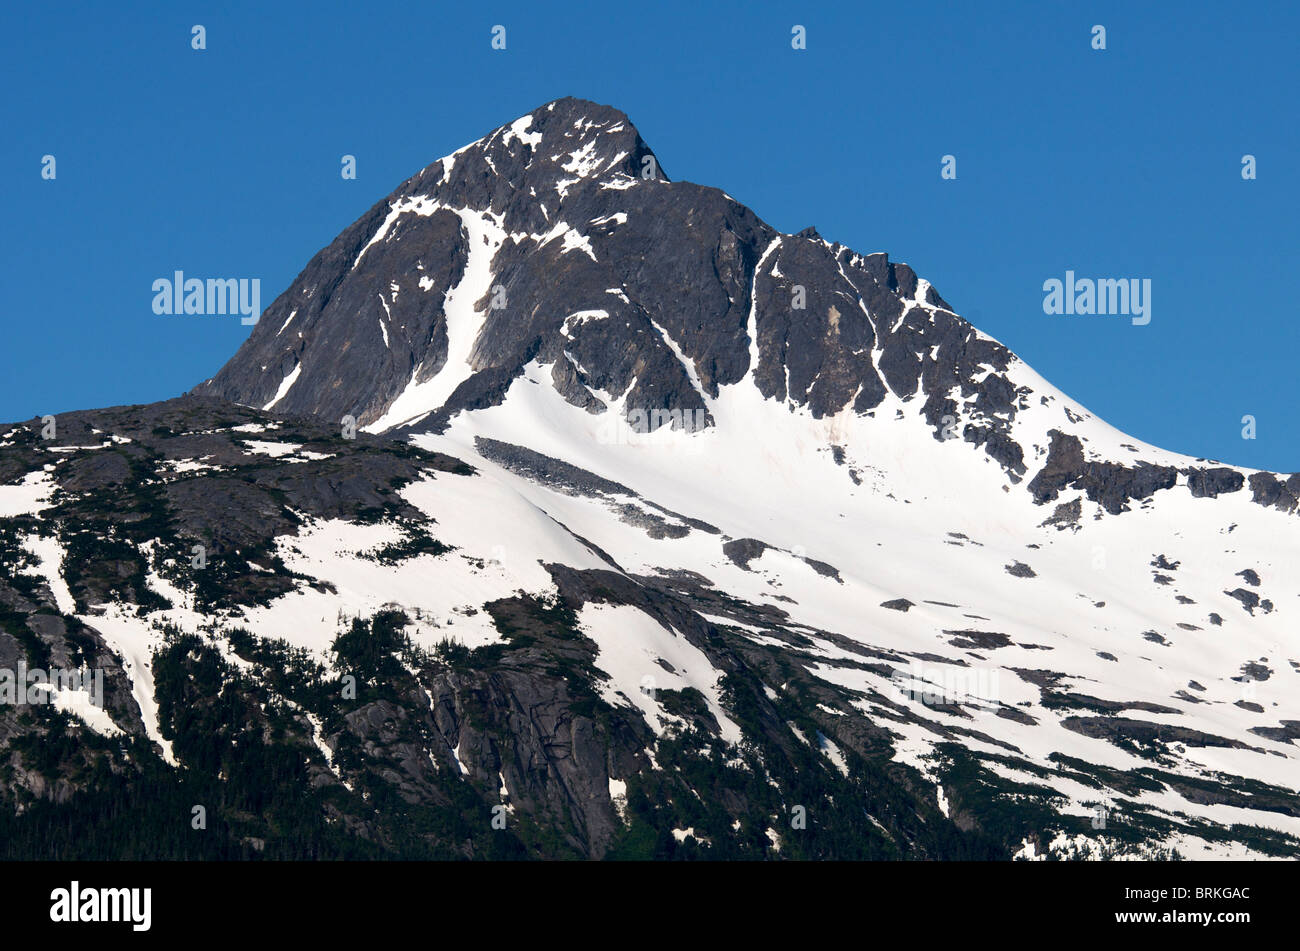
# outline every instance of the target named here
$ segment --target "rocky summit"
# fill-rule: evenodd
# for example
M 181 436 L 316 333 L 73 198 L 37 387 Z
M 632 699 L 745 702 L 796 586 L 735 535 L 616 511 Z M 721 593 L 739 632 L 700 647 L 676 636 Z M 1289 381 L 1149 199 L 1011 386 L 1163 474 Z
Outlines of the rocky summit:
M 624 114 L 591 102 L 562 98 L 504 126 L 413 175 L 316 255 L 217 374 L 180 399 L 0 426 L 0 670 L 102 670 L 102 688 L 11 680 L 27 701 L 0 706 L 0 840 L 10 856 L 121 858 L 1181 858 L 1294 856 L 1300 848 L 1300 641 L 1296 637 L 1299 476 L 1247 470 L 1150 447 L 1108 426 L 966 320 L 912 267 L 804 232 L 784 235 L 719 189 L 673 180 Z M 206 833 L 194 834 L 193 804 L 205 805 Z

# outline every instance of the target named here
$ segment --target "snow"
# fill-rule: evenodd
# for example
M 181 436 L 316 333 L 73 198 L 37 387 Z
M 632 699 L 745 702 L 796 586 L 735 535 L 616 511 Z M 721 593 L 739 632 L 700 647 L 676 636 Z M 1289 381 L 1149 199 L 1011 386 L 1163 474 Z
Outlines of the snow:
M 1249 490 L 1206 501 L 1178 487 L 1119 517 L 1102 515 L 1086 499 L 1080 532 L 1037 527 L 1052 511 L 1009 482 L 999 465 L 959 441 L 936 442 L 917 405 L 890 393 L 872 417 L 845 412 L 821 419 L 762 398 L 748 378 L 705 400 L 717 426 L 692 434 L 663 428 L 651 434 L 631 434 L 616 404 L 595 417 L 567 403 L 550 386 L 550 367 L 534 363 L 511 386 L 503 405 L 458 415 L 443 436 L 415 436 L 416 443 L 462 457 L 604 551 L 629 572 L 657 573 L 663 566 L 699 572 L 729 595 L 760 605 L 779 593 L 786 622 L 811 638 L 819 675 L 856 693 L 868 712 L 872 694 L 898 698 L 900 685 L 872 671 L 842 665 L 856 655 L 815 634 L 823 629 L 876 648 L 940 655 L 946 661 L 899 667 L 904 676 L 963 692 L 980 731 L 1019 748 L 1027 761 L 1045 764 L 1054 751 L 1125 770 L 1146 764 L 1113 744 L 1063 729 L 1062 717 L 1086 712 L 1044 710 L 1039 689 L 1010 670 L 1048 668 L 1070 674 L 1057 688 L 1123 703 L 1145 701 L 1175 708 L 1178 714 L 1128 713 L 1140 719 L 1183 725 L 1239 740 L 1255 749 L 1188 748 L 1177 768 L 1190 776 L 1222 771 L 1293 786 L 1299 750 L 1249 733 L 1249 728 L 1300 718 L 1290 658 L 1300 659 L 1300 644 L 1284 615 L 1300 591 L 1288 567 L 1298 558 L 1296 534 L 1278 530 L 1286 516 L 1251 503 Z M 607 500 L 565 495 L 517 477 L 475 452 L 478 435 L 525 446 L 622 484 L 667 508 L 717 525 L 728 538 L 758 538 L 774 546 L 743 570 L 721 553 L 723 538 L 694 530 L 683 538 L 654 538 L 612 516 Z M 650 654 L 677 636 L 634 612 L 614 621 L 584 612 L 614 686 L 656 726 L 663 712 L 638 690 L 642 675 L 668 685 Z M 1067 426 L 1103 455 L 1118 459 L 1118 443 L 1130 443 L 1149 461 L 1186 467 L 1194 462 L 1141 444 L 1091 418 L 1071 425 L 1063 411 L 1087 412 L 1015 362 L 1007 375 L 1052 400 L 1019 413 L 1013 431 L 1030 456 L 1046 447 L 1049 428 Z M 1148 799 L 1157 808 L 1300 832 L 1300 821 L 1285 816 L 1199 807 L 1172 794 Z M 937 735 L 922 724 L 889 722 L 900 760 L 925 769 Z M 1233 575 L 1246 566 L 1261 573 L 1260 593 L 1280 607 L 1251 617 L 1223 592 L 1245 584 Z M 1243 664 L 1268 656 L 1274 677 L 1253 685 L 1265 716 L 1236 707 L 1244 687 L 1233 680 Z M 969 651 L 950 645 L 945 629 L 1005 632 L 1012 644 L 995 650 Z M 906 707 L 927 722 L 970 729 L 970 722 L 927 706 L 919 689 Z M 1181 563 L 1169 588 L 1153 584 L 1150 562 L 1158 552 Z M 1040 721 L 1035 727 L 995 715 L 999 704 L 1017 705 Z M 1192 679 L 1206 686 L 1205 703 L 1193 706 L 1174 697 Z M 777 645 L 754 627 L 711 614 L 707 619 Z M 800 556 L 827 562 L 838 569 L 842 583 L 816 573 Z M 1018 560 L 1032 566 L 1037 578 L 1015 578 L 1002 568 Z M 901 596 L 916 604 L 907 614 L 878 606 Z M 1156 629 L 1176 646 L 1164 648 L 1141 637 Z M 843 446 L 847 465 L 836 465 L 827 447 Z M 860 487 L 848 478 L 850 465 L 868 476 Z M 989 754 L 1006 751 L 972 739 L 971 747 Z M 1179 606 L 1173 596 L 1184 591 L 1198 603 Z M 760 274 L 776 249 L 778 238 L 764 251 Z M 751 369 L 758 358 L 751 313 Z M 1205 620 L 1211 610 L 1225 619 L 1219 628 Z M 1177 628 L 1179 619 L 1198 625 L 1199 632 Z M 1093 568 L 1097 549 L 1104 553 L 1104 567 Z M 949 532 L 969 536 L 957 545 Z
M 846 777 L 849 775 L 849 769 L 842 751 L 836 743 L 818 730 L 816 736 L 818 748 L 832 763 L 841 774 Z
M 714 624 L 734 627 L 757 634 L 763 634 L 762 629 L 757 627 L 722 616 L 700 612 L 700 617 Z
M 523 592 L 539 597 L 554 597 L 556 587 L 541 562 L 558 562 L 585 568 L 610 570 L 609 565 L 507 485 L 489 477 L 443 474 L 410 484 L 401 491 L 402 498 L 436 520 L 435 536 L 455 539 L 456 551 L 406 559 L 395 565 L 378 563 L 365 555 L 400 538 L 400 532 L 390 524 L 360 525 L 340 520 L 313 520 L 299 535 L 277 538 L 277 550 L 288 568 L 332 585 L 333 592 L 302 586 L 261 607 L 244 608 L 242 620 L 231 619 L 269 636 L 279 636 L 325 660 L 338 628 L 338 617 L 369 616 L 389 604 L 404 609 L 413 620 L 408 632 L 416 644 L 429 650 L 446 638 L 473 648 L 499 641 L 499 635 L 483 604 Z
M 56 536 L 27 535 L 23 541 L 24 547 L 38 559 L 38 566 L 35 573 L 48 584 L 59 612 L 66 615 L 74 615 L 76 611 L 75 602 L 64 578 L 62 570 L 64 551 Z
M 577 175 L 579 179 L 587 178 L 600 164 L 597 152 L 597 143 L 595 139 L 587 140 L 579 149 L 569 153 L 569 161 L 560 166 L 564 171 Z
M 626 822 L 627 800 L 627 783 L 623 780 L 615 779 L 611 777 L 608 782 L 608 788 L 611 801 L 621 821 Z
M 487 477 L 443 474 L 407 486 L 402 497 L 435 518 L 442 531 L 458 535 L 456 551 L 437 556 L 424 554 L 389 566 L 366 558 L 368 553 L 401 537 L 397 528 L 389 524 L 357 525 L 339 520 L 309 521 L 300 535 L 277 538 L 278 552 L 289 568 L 328 583 L 334 591 L 305 585 L 266 604 L 212 616 L 195 613 L 190 596 L 150 570 L 147 584 L 172 602 L 174 607 L 140 616 L 133 605 L 107 604 L 75 616 L 98 632 L 121 658 L 149 737 L 161 746 L 169 763 L 176 760 L 160 733 L 151 670 L 151 654 L 160 644 L 165 623 L 192 632 L 241 626 L 304 648 L 326 661 L 341 618 L 370 614 L 395 603 L 413 617 L 409 632 L 415 644 L 428 649 L 447 638 L 474 648 L 500 638 L 483 604 L 525 591 L 541 598 L 555 596 L 555 586 L 538 559 L 607 570 L 610 566 L 510 487 Z M 41 561 L 33 570 L 48 583 L 60 612 L 75 614 L 75 604 L 60 571 L 64 553 L 54 537 L 26 536 L 24 543 Z M 298 448 L 286 442 L 255 447 L 281 456 Z M 89 713 L 91 727 L 107 728 Z M 145 546 L 141 554 L 149 560 L 152 546 Z
M 325 741 L 323 724 L 320 718 L 316 715 L 306 711 L 301 711 L 312 727 L 312 739 L 314 744 L 324 757 L 328 766 L 336 776 L 341 777 L 341 773 L 334 762 L 334 752 Z
M 782 239 L 779 235 L 771 241 L 765 249 L 756 264 L 752 281 L 750 298 L 751 302 L 747 325 L 747 331 L 749 342 L 750 361 L 745 380 L 751 380 L 759 364 L 760 354 L 757 326 L 757 284 L 758 278 L 768 257 L 780 246 Z
M 532 132 L 526 131 L 531 127 L 533 119 L 532 115 L 525 115 L 512 123 L 502 137 L 503 144 L 509 145 L 512 140 L 517 138 L 526 146 L 530 148 L 536 148 L 542 140 L 543 136 L 542 132 Z
M 146 620 L 138 616 L 132 608 L 116 604 L 100 606 L 103 612 L 86 615 L 77 615 L 78 619 L 100 633 L 121 658 L 124 671 L 130 679 L 132 694 L 141 713 L 147 737 L 161 748 L 164 758 L 169 764 L 176 765 L 177 761 L 169 741 L 162 737 L 159 726 L 158 706 L 155 698 L 151 654 L 162 642 L 161 633 Z
M 111 737 L 124 733 L 112 720 L 106 711 L 96 701 L 89 691 L 65 689 L 56 684 L 32 684 L 31 689 L 45 694 L 49 701 L 55 708 L 80 720 L 91 729 L 104 736 Z M 102 696 L 98 701 L 102 703 Z
M 607 311 L 598 309 L 589 309 L 575 312 L 566 317 L 561 328 L 561 334 L 567 337 L 571 337 L 573 328 L 581 325 L 590 320 L 606 319 L 610 316 Z
M 680 346 L 671 336 L 666 329 L 651 319 L 651 324 L 685 370 L 692 385 L 696 392 L 704 399 L 706 395 L 698 375 L 697 369 L 694 361 L 690 359 L 685 355 Z
M 536 238 L 540 246 L 544 246 L 559 237 L 564 238 L 560 254 L 568 253 L 573 250 L 581 250 L 589 256 L 593 262 L 597 260 L 589 239 L 572 228 L 567 223 L 560 221 L 549 232 Z
M 48 471 L 28 472 L 20 483 L 5 485 L 0 485 L 0 517 L 6 518 L 22 515 L 29 515 L 38 513 L 49 505 L 51 497 L 57 486 Z
M 222 471 L 222 467 L 205 463 L 198 459 L 169 460 L 164 464 L 165 469 L 175 474 L 181 475 L 198 472 L 213 471 Z
M 272 399 L 262 407 L 262 411 L 269 411 L 284 398 L 297 380 L 301 372 L 302 364 L 299 363 L 284 377 Z
M 465 209 L 457 210 L 467 237 L 468 258 L 461 281 L 446 293 L 443 305 L 448 337 L 448 357 L 441 371 L 428 380 L 418 381 L 420 366 L 415 369 L 408 385 L 390 405 L 382 417 L 362 429 L 368 432 L 380 432 L 441 407 L 456 388 L 474 372 L 472 361 L 473 348 L 485 316 L 475 308 L 491 290 L 493 261 L 506 236 L 499 218 Z M 386 230 L 387 220 L 379 232 Z
M 935 785 L 938 808 L 948 815 L 949 795 L 935 778 L 934 750 L 945 728 L 979 734 L 964 741 L 978 754 L 1018 749 L 1026 765 L 1048 766 L 1054 753 L 1125 771 L 1149 764 L 1114 744 L 1067 730 L 1061 720 L 1080 711 L 1045 706 L 1040 688 L 1014 671 L 1048 669 L 1062 673 L 1055 689 L 1124 704 L 1159 703 L 1175 711 L 1128 711 L 1147 722 L 1190 727 L 1238 741 L 1249 748 L 1186 747 L 1169 769 L 1186 776 L 1237 775 L 1291 788 L 1300 767 L 1300 748 L 1249 731 L 1300 717 L 1300 637 L 1289 614 L 1300 595 L 1293 516 L 1262 508 L 1247 490 L 1195 500 L 1182 483 L 1116 518 L 1085 499 L 1078 531 L 1040 525 L 1054 506 L 1037 506 L 1000 466 L 961 440 L 935 440 L 913 394 L 889 392 L 870 417 L 850 410 L 815 419 L 807 409 L 764 398 L 753 384 L 761 353 L 756 293 L 760 282 L 779 277 L 777 236 L 762 251 L 753 276 L 747 325 L 750 366 L 742 380 L 708 396 L 694 360 L 660 323 L 651 323 L 683 368 L 716 425 L 699 432 L 666 427 L 634 433 L 624 418 L 626 395 L 595 394 L 610 407 L 598 415 L 571 405 L 553 389 L 551 364 L 533 362 L 511 384 L 501 405 L 458 414 L 443 434 L 412 437 L 475 465 L 479 475 L 431 474 L 402 490 L 402 497 L 434 520 L 433 533 L 456 549 L 438 556 L 422 555 L 396 565 L 379 565 L 365 554 L 401 537 L 394 525 L 311 520 L 299 535 L 276 543 L 289 568 L 321 581 L 219 623 L 240 623 L 326 656 L 340 617 L 367 614 L 395 602 L 411 614 L 413 639 L 424 647 L 448 637 L 472 648 L 500 638 L 483 605 L 522 591 L 542 599 L 555 596 L 547 564 L 652 575 L 679 569 L 706 577 L 723 595 L 784 612 L 756 625 L 715 614 L 703 618 L 757 644 L 785 645 L 775 628 L 797 633 L 808 646 L 787 649 L 842 698 L 817 705 L 838 718 L 855 707 L 894 733 L 896 759 L 919 769 Z M 508 234 L 502 217 L 471 208 L 446 207 L 427 194 L 396 200 L 353 266 L 403 215 L 457 214 L 469 248 L 460 283 L 445 292 L 448 356 L 442 370 L 426 380 L 417 365 L 403 391 L 366 431 L 379 432 L 432 414 L 477 370 L 475 351 L 504 241 L 559 242 L 558 254 L 581 251 L 596 260 L 591 239 L 560 220 L 544 234 Z M 589 603 L 578 614 L 581 628 L 596 644 L 608 702 L 635 708 L 658 734 L 674 724 L 654 692 L 695 687 L 705 697 L 727 743 L 741 739 L 720 703 L 719 672 L 679 629 L 661 618 L 624 604 Z M 1032 471 L 1042 463 L 1053 427 L 1080 435 L 1088 459 L 1138 459 L 1175 467 L 1201 465 L 1120 434 L 1014 359 L 1008 379 L 1033 391 L 1010 425 Z M 485 457 L 476 448 L 478 436 L 519 444 L 628 487 L 632 494 L 597 497 L 564 493 L 520 477 Z M 128 660 L 149 729 L 147 648 L 157 640 L 149 621 L 164 618 L 197 629 L 182 605 L 146 620 L 113 605 L 86 619 Z M 1241 807 L 1193 804 L 1170 791 L 1135 793 L 1124 802 L 1223 823 L 1248 823 L 1300 834 L 1300 818 Z M 680 537 L 655 538 L 617 515 L 627 505 L 651 512 L 649 502 L 718 527 L 721 535 L 693 529 Z M 48 471 L 0 488 L 0 516 L 40 512 L 55 488 Z M 61 612 L 72 613 L 56 539 L 29 536 Z M 923 279 L 892 329 L 880 327 L 875 347 L 860 358 L 879 359 L 880 337 L 939 311 Z M 1250 616 L 1224 591 L 1246 585 L 1235 575 L 1251 567 L 1261 575 L 1259 594 L 1278 608 Z M 567 154 L 560 190 L 600 172 L 594 139 Z M 756 538 L 771 546 L 746 567 L 735 564 L 721 548 L 729 539 Z M 249 441 L 249 450 L 287 461 L 320 458 L 295 444 Z M 1052 784 L 1080 816 L 1098 791 L 1066 778 Z M 530 115 L 515 121 L 501 137 L 534 149 L 542 142 Z M 1005 634 L 1010 643 L 984 649 L 954 644 L 953 631 Z M 844 750 L 820 730 L 810 742 L 841 773 L 849 773 Z M 561 332 L 566 336 L 612 311 L 587 307 L 566 315 Z M 1045 848 L 1092 856 L 1098 840 L 1059 836 Z M 1152 558 L 1160 553 L 1179 564 L 1168 587 L 1152 583 Z M 895 677 L 861 663 L 868 649 L 894 655 Z M 1245 685 L 1237 680 L 1244 663 L 1266 663 L 1270 679 Z M 937 708 L 926 693 L 960 693 L 963 714 Z M 1032 774 L 1003 763 L 986 767 L 1004 777 L 1030 781 Z M 302 368 L 287 373 L 267 411 L 287 395 Z M 1199 705 L 1176 697 L 1193 680 L 1204 686 Z M 958 387 L 950 393 L 964 421 L 976 415 Z M 590 226 L 625 225 L 622 211 L 590 219 Z M 1027 712 L 1033 725 L 996 715 L 1002 706 Z M 1034 578 L 1010 576 L 1003 565 L 1027 563 Z M 612 190 L 638 183 L 627 174 L 601 182 Z M 903 596 L 915 605 L 906 613 L 880 607 Z M 806 558 L 832 564 L 839 578 L 821 575 Z M 173 472 L 203 471 L 201 462 L 179 460 Z M 876 715 L 896 703 L 913 719 Z M 1038 858 L 1043 849 L 1026 840 L 1021 857 Z M 616 809 L 627 784 L 610 779 Z M 1192 837 L 1180 849 L 1214 848 Z M 1248 695 L 1264 714 L 1237 706 Z M 621 286 L 604 291 L 630 304 Z M 441 160 L 444 182 L 456 155 Z M 1142 637 L 1154 630 L 1169 647 Z
M 375 233 L 357 254 L 352 267 L 355 269 L 368 250 L 385 239 L 390 229 L 402 215 L 411 213 L 428 217 L 446 207 L 425 195 L 403 198 L 390 204 L 390 211 Z
M 693 686 L 703 694 L 709 709 L 720 724 L 723 740 L 737 744 L 741 738 L 740 730 L 721 707 L 717 684 L 722 672 L 713 668 L 705 654 L 689 642 L 677 630 L 665 626 L 638 608 L 632 606 L 588 603 L 579 613 L 579 627 L 598 645 L 599 651 L 595 661 L 596 667 L 610 676 L 610 682 L 602 685 L 602 694 L 609 703 L 638 708 L 649 726 L 660 734 L 673 719 L 651 694 L 659 689 L 678 690 Z M 671 670 L 660 664 L 661 660 L 667 662 Z
M 255 440 L 248 440 L 244 445 L 253 453 L 265 455 L 275 458 L 291 455 L 301 448 L 301 444 Z

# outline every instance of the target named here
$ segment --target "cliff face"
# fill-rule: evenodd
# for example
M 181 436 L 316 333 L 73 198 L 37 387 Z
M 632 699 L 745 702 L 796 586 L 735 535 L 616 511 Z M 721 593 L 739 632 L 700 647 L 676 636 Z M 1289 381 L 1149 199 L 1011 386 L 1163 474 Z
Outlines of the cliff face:
M 1025 855 L 1291 855 L 1300 835 L 1295 776 L 1300 648 L 1288 615 L 1297 601 L 1296 479 L 1168 454 L 1111 429 L 963 319 L 909 267 L 825 241 L 813 230 L 783 235 L 719 190 L 671 180 L 622 112 L 578 100 L 557 100 L 414 175 L 317 255 L 218 374 L 179 401 L 61 415 L 53 440 L 34 423 L 0 427 L 0 663 L 103 668 L 105 704 L 76 710 L 76 690 L 52 704 L 0 710 L 0 793 L 20 816 L 0 840 L 39 851 L 35 829 L 62 829 L 70 849 L 106 856 L 140 855 L 100 818 L 131 809 L 157 856 L 986 858 Z M 197 841 L 185 832 L 193 803 L 207 803 L 219 834 Z
M 498 404 L 504 387 L 532 359 L 553 367 L 552 385 L 575 406 L 602 413 L 614 399 L 648 410 L 704 411 L 720 389 L 749 377 L 764 397 L 808 407 L 817 417 L 876 408 L 888 392 L 919 399 L 937 415 L 951 386 L 963 380 L 983 415 L 1014 411 L 1016 389 L 1003 375 L 1013 355 L 957 317 L 927 282 L 883 254 L 860 255 L 822 240 L 812 228 L 796 236 L 780 234 L 718 189 L 668 181 L 654 156 L 622 112 L 568 98 L 549 104 L 422 170 L 377 205 L 312 260 L 292 286 L 274 302 L 239 353 L 197 392 L 249 405 L 337 418 L 349 413 L 371 429 L 437 428 L 460 409 Z

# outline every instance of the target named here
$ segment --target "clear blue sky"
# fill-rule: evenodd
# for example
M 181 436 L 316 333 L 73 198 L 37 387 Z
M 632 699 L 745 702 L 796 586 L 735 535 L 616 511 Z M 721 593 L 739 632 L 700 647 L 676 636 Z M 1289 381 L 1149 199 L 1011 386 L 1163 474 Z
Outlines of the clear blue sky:
M 573 94 L 627 111 L 671 177 L 721 187 L 782 231 L 815 225 L 826 238 L 912 264 L 966 317 L 1005 343 L 1071 396 L 1135 437 L 1189 454 L 1284 471 L 1300 470 L 1300 412 L 1295 407 L 1300 191 L 1296 3 L 677 3 L 127 3 L 5 5 L 2 47 L 7 92 L 0 107 L 5 323 L 0 419 L 171 397 L 213 374 L 250 330 L 235 318 L 155 317 L 150 284 L 179 268 L 196 277 L 260 277 L 265 307 L 342 228 L 420 167 L 551 99 Z M 1153 321 L 1142 328 L 1123 318 L 1045 316 L 1042 283 L 1070 268 L 1082 276 L 1151 278 Z M 358 156 L 358 180 L 339 178 L 342 154 Z M 191 25 L 207 27 L 207 51 L 190 50 Z M 1257 155 L 1258 180 L 1241 180 L 1241 156 Z M 490 50 L 492 25 L 507 26 L 507 50 Z M 807 26 L 808 50 L 791 50 L 790 28 Z M 57 180 L 40 179 L 41 156 L 56 155 Z M 957 156 L 957 180 L 939 177 L 942 155 Z M 1092 25 L 1107 27 L 1107 50 L 1090 49 Z M 1257 417 L 1258 439 L 1241 439 L 1242 415 Z

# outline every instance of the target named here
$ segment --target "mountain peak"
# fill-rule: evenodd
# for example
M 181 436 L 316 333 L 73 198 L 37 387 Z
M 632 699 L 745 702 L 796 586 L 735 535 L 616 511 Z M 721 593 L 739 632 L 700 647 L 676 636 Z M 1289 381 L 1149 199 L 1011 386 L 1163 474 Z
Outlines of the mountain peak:
M 593 182 L 613 188 L 625 188 L 639 180 L 666 180 L 657 158 L 624 113 L 612 107 L 567 96 L 545 104 L 427 166 L 399 189 L 395 196 L 438 195 L 446 203 L 491 207 L 495 213 L 519 191 L 552 211 L 580 186 Z
M 1111 515 L 1177 482 L 1180 472 L 1220 484 L 1187 460 L 1136 450 L 1089 426 L 1090 415 L 1023 366 L 1008 349 L 959 317 L 929 282 L 883 253 L 861 255 L 808 229 L 795 236 L 781 233 L 716 188 L 664 180 L 656 159 L 623 112 L 584 100 L 566 97 L 547 103 L 423 169 L 341 234 L 271 306 L 236 356 L 198 392 L 278 413 L 354 419 L 370 432 L 445 432 L 454 421 L 510 404 L 512 391 L 560 401 L 611 426 L 700 430 L 716 426 L 736 393 L 815 420 L 890 417 L 915 440 L 956 441 L 994 464 L 999 477 L 1045 505 L 1064 484 L 1085 485 Z M 1082 444 L 1103 451 L 1108 467 L 1091 467 Z
M 85 725 L 133 732 L 205 782 L 228 779 L 248 736 L 277 738 L 260 761 L 286 764 L 283 785 L 341 827 L 406 847 L 413 827 L 439 838 L 500 804 L 525 825 L 528 847 L 595 857 L 701 830 L 711 854 L 763 857 L 814 847 L 763 826 L 790 802 L 806 802 L 843 855 L 1033 855 L 1038 848 L 1152 855 L 1185 843 L 1294 857 L 1300 847 L 1294 599 L 1300 481 L 1169 454 L 1116 433 L 964 320 L 910 267 L 804 233 L 784 234 L 714 187 L 668 182 L 622 112 L 565 98 L 512 121 L 411 177 L 315 256 L 201 395 L 221 397 L 62 415 L 47 439 L 38 420 L 1 436 L 0 559 L 10 570 L 0 589 L 0 655 L 110 659 L 110 703 Z M 7 770 L 0 797 L 28 803 L 44 770 Z M 1121 836 L 1086 838 L 1097 809 L 1122 816 Z M 342 708 L 329 684 L 356 675 L 367 691 Z M 465 855 L 497 854 L 505 829 L 460 845 Z M 749 778 L 719 797 L 720 768 Z M 69 759 L 59 781 L 100 773 Z
M 632 125 L 627 115 L 617 108 L 578 97 L 566 96 L 545 103 L 527 114 L 539 119 L 549 116 L 553 116 L 559 119 L 586 119 L 594 124 L 603 123 Z

